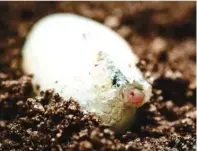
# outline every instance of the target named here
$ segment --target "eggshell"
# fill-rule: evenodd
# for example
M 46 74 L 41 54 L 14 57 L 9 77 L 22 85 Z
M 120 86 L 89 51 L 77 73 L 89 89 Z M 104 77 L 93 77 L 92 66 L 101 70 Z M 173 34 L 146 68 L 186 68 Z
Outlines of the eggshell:
M 100 52 L 106 53 L 110 59 L 114 62 L 115 66 L 119 69 L 131 84 L 136 79 L 143 79 L 142 74 L 136 66 L 138 58 L 133 52 L 131 48 L 123 38 L 107 27 L 97 22 L 87 18 L 71 14 L 61 13 L 63 14 L 56 14 L 50 15 L 42 19 L 35 24 L 28 36 L 22 51 L 23 59 L 23 68 L 26 73 L 33 73 L 34 76 L 33 83 L 40 85 L 41 90 L 44 90 L 54 88 L 56 92 L 60 93 L 65 99 L 69 99 L 71 97 L 78 101 L 84 110 L 97 113 L 105 123 L 108 123 L 110 118 L 109 114 L 103 115 L 104 110 L 113 114 L 117 114 L 117 120 L 122 116 L 123 116 L 120 109 L 117 113 L 111 112 L 110 102 L 107 101 L 95 102 L 96 99 L 103 96 L 104 100 L 107 98 L 113 98 L 115 89 L 111 89 L 111 82 L 109 76 L 104 69 L 103 66 L 99 66 L 95 69 L 96 64 L 95 63 L 98 58 L 99 51 Z M 105 83 L 106 90 L 101 93 L 100 91 L 101 86 L 98 84 L 102 84 Z M 130 112 L 126 112 L 128 116 L 132 119 L 132 117 L 136 108 Z M 146 101 L 150 98 L 150 94 L 146 94 Z M 150 87 L 146 82 L 144 87 Z M 124 123 L 128 118 L 124 117 Z M 113 125 L 116 121 L 110 123 Z

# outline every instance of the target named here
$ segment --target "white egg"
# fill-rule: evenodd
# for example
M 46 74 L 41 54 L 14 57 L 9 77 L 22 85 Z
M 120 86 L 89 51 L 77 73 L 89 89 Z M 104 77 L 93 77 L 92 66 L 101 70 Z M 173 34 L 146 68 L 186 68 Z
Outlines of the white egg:
M 143 77 L 136 65 L 138 58 L 124 39 L 107 27 L 90 19 L 72 14 L 61 14 L 53 14 L 42 19 L 35 24 L 28 36 L 22 51 L 23 59 L 23 68 L 26 73 L 32 73 L 34 76 L 33 83 L 40 85 L 41 90 L 51 89 L 52 88 L 66 99 L 73 98 L 78 101 L 84 111 L 92 112 L 99 116 L 103 123 L 112 125 L 117 131 L 123 131 L 131 125 L 133 117 L 137 108 L 141 106 L 151 98 L 151 86 Z

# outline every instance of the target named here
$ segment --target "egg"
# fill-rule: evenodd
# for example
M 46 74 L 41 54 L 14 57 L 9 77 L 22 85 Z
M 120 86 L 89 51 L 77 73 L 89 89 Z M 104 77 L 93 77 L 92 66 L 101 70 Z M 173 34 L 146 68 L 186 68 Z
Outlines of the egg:
M 37 22 L 28 35 L 22 50 L 22 67 L 25 73 L 33 74 L 33 86 L 39 85 L 41 90 L 53 89 L 67 100 L 71 98 L 75 99 L 80 105 L 84 112 L 90 112 L 99 117 L 104 124 L 110 125 L 115 131 L 120 132 L 124 131 L 130 127 L 131 125 L 137 109 L 150 100 L 152 90 L 151 86 L 144 78 L 141 72 L 136 65 L 139 60 L 132 50 L 128 43 L 114 31 L 102 24 L 84 17 L 67 13 L 60 13 L 47 16 Z

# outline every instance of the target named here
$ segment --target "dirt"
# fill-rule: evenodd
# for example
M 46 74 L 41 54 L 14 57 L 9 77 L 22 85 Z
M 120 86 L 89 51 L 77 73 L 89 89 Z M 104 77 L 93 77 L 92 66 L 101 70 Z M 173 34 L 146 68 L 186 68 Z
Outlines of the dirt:
M 0 150 L 44 150 L 60 150 L 128 150 L 143 151 L 148 150 L 175 151 L 196 150 L 196 31 L 196 2 L 0 2 Z M 21 49 L 28 33 L 35 22 L 44 16 L 56 12 L 70 12 L 82 15 L 91 18 L 108 26 L 124 37 L 132 47 L 134 52 L 138 55 L 141 60 L 139 65 L 145 76 L 153 86 L 153 96 L 149 103 L 146 104 L 138 110 L 134 124 L 128 131 L 121 135 L 116 135 L 109 126 L 100 124 L 99 119 L 91 114 L 85 114 L 74 100 L 65 100 L 60 96 L 51 90 L 44 92 L 38 97 L 33 92 L 31 81 L 32 76 L 24 74 L 21 68 Z

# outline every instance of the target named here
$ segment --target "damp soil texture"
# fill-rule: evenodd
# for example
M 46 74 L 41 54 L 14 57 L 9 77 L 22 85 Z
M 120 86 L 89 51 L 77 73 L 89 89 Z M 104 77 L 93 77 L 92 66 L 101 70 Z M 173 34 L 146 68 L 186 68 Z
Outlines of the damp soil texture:
M 196 64 L 196 6 L 195 2 L 0 2 L 0 150 L 5 151 L 11 150 L 14 151 L 25 150 L 45 151 L 50 150 L 54 151 L 71 150 L 107 150 L 162 151 L 192 151 L 196 150 Z M 51 90 L 44 92 L 38 97 L 33 92 L 31 83 L 32 75 L 25 75 L 21 68 L 21 49 L 28 33 L 35 22 L 44 16 L 57 12 L 70 12 L 91 18 L 108 26 L 114 30 L 127 40 L 141 60 L 139 65 L 145 76 L 153 86 L 153 96 L 149 103 L 145 105 L 138 110 L 137 117 L 133 126 L 128 131 L 121 135 L 116 135 L 112 129 L 108 126 L 99 124 L 99 120 L 93 116 L 82 112 L 79 105 L 73 100 L 65 100 L 60 96 Z

